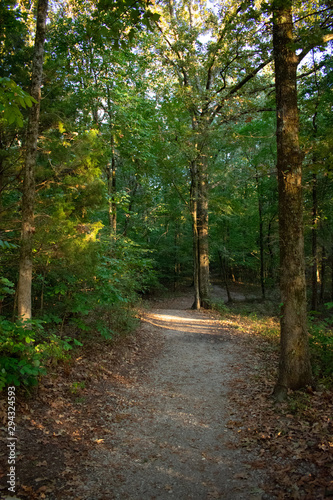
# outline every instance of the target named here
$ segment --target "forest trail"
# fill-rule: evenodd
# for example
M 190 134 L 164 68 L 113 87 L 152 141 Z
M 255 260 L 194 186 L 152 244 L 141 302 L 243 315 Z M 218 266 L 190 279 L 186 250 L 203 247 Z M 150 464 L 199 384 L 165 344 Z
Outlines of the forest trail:
M 143 314 L 142 333 L 150 335 L 159 345 L 159 354 L 144 365 L 144 371 L 137 362 L 130 365 L 128 373 L 103 381 L 101 390 L 105 395 L 105 407 L 113 407 L 116 398 L 118 411 L 105 423 L 107 434 L 99 436 L 100 445 L 91 449 L 85 463 L 85 481 L 76 490 L 76 498 L 87 500 L 126 499 L 138 500 L 167 499 L 198 499 L 253 500 L 263 498 L 260 486 L 263 478 L 247 464 L 253 459 L 248 452 L 235 446 L 235 433 L 227 426 L 231 418 L 238 419 L 228 408 L 228 393 L 233 379 L 242 377 L 242 362 L 246 357 L 244 349 L 228 329 L 224 329 L 218 319 L 209 313 L 190 310 L 191 298 L 175 298 L 162 306 L 167 308 L 155 308 Z

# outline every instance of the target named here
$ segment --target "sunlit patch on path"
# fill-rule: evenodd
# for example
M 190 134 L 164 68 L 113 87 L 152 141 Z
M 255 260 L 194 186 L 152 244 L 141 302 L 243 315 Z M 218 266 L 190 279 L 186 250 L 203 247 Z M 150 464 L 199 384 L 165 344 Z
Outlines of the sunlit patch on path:
M 195 311 L 179 311 L 178 315 L 175 314 L 175 310 L 163 310 L 160 312 L 153 312 L 145 314 L 143 320 L 150 324 L 170 331 L 189 332 L 211 335 L 215 335 L 218 329 L 221 329 L 221 321 L 216 319 L 209 319 L 206 317 L 198 317 L 198 313 Z

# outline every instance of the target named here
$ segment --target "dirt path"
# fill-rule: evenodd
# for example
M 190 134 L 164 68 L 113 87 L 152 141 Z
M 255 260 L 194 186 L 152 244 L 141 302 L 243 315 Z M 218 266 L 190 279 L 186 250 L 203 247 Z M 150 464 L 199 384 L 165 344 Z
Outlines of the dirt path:
M 95 436 L 96 445 L 89 453 L 85 462 L 85 481 L 76 491 L 75 498 L 86 500 L 127 499 L 137 500 L 168 499 L 203 499 L 218 498 L 228 500 L 245 500 L 266 498 L 259 486 L 263 478 L 246 463 L 253 458 L 245 451 L 234 446 L 235 434 L 229 429 L 228 423 L 233 417 L 228 407 L 228 393 L 232 381 L 240 375 L 244 350 L 228 330 L 223 329 L 219 321 L 210 315 L 188 309 L 190 305 L 189 298 L 171 300 L 167 305 L 168 309 L 154 309 L 143 316 L 143 330 L 163 345 L 160 354 L 143 373 L 139 365 L 132 364 L 127 375 L 103 382 L 103 391 L 105 395 L 103 415 L 106 433 Z M 107 406 L 112 407 L 115 397 L 119 403 L 116 417 L 112 411 L 108 422 Z
M 235 315 L 225 315 L 222 322 L 211 312 L 198 312 L 190 310 L 192 295 L 149 303 L 150 310 L 143 313 L 140 328 L 132 335 L 120 337 L 113 343 L 93 337 L 68 360 L 49 368 L 48 375 L 42 379 L 36 391 L 27 398 L 19 391 L 16 403 L 16 498 L 20 500 L 120 500 L 187 499 L 208 500 L 214 498 L 229 500 L 322 500 L 333 496 L 332 428 L 332 391 L 323 387 L 314 392 L 305 391 L 289 395 L 288 401 L 276 407 L 270 397 L 276 376 L 278 353 L 276 341 L 259 333 L 260 323 Z M 6 399 L 0 400 L 0 498 L 7 500 L 8 444 Z

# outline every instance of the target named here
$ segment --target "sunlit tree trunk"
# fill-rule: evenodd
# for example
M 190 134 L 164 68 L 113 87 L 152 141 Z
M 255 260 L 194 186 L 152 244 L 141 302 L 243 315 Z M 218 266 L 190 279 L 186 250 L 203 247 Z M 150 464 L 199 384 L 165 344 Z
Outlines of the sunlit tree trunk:
M 18 291 L 17 295 L 18 311 L 19 318 L 26 320 L 31 318 L 32 314 L 31 292 L 32 284 L 33 254 L 33 235 L 35 231 L 34 224 L 35 177 L 35 168 L 37 152 L 38 127 L 39 122 L 41 91 L 41 87 L 43 68 L 44 45 L 45 37 L 48 0 L 39 0 L 37 8 L 37 20 L 34 53 L 32 71 L 31 89 L 30 94 L 36 101 L 30 109 L 26 141 L 25 147 L 26 147 L 22 201 L 22 220 L 20 250 Z
M 288 389 L 298 389 L 312 383 L 312 375 L 309 354 L 306 309 L 306 292 L 303 223 L 302 176 L 302 157 L 299 145 L 299 122 L 297 104 L 296 73 L 298 61 L 293 44 L 292 2 L 288 0 L 274 0 L 273 5 L 273 46 L 274 50 L 277 117 L 277 161 L 279 196 L 280 271 L 280 284 L 282 308 L 281 313 L 281 335 L 279 377 L 273 394 L 277 400 L 282 400 L 286 395 Z

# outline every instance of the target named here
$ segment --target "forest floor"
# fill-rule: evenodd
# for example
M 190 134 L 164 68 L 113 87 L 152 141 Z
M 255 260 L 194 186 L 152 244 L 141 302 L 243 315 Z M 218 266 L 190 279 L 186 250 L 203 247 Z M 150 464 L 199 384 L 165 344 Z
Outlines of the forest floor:
M 156 300 L 141 311 L 141 323 L 135 334 L 122 338 L 111 349 L 106 342 L 84 347 L 72 363 L 54 367 L 40 385 L 36 394 L 29 400 L 19 396 L 17 402 L 17 452 L 16 463 L 17 479 L 16 498 L 35 500 L 113 500 L 193 499 L 204 500 L 218 498 L 227 500 L 320 499 L 333 497 L 332 391 L 322 387 L 316 392 L 310 391 L 291 396 L 285 404 L 275 406 L 270 396 L 276 375 L 277 357 L 277 341 L 259 335 L 240 315 L 221 316 L 211 311 L 201 312 L 190 310 L 192 294 L 184 294 L 170 299 Z M 2 420 L 0 490 L 1 498 L 9 498 L 7 488 L 6 409 L 3 401 L 0 416 Z M 216 295 L 223 299 L 223 292 L 215 285 Z M 235 292 L 234 299 L 243 300 L 242 293 Z

